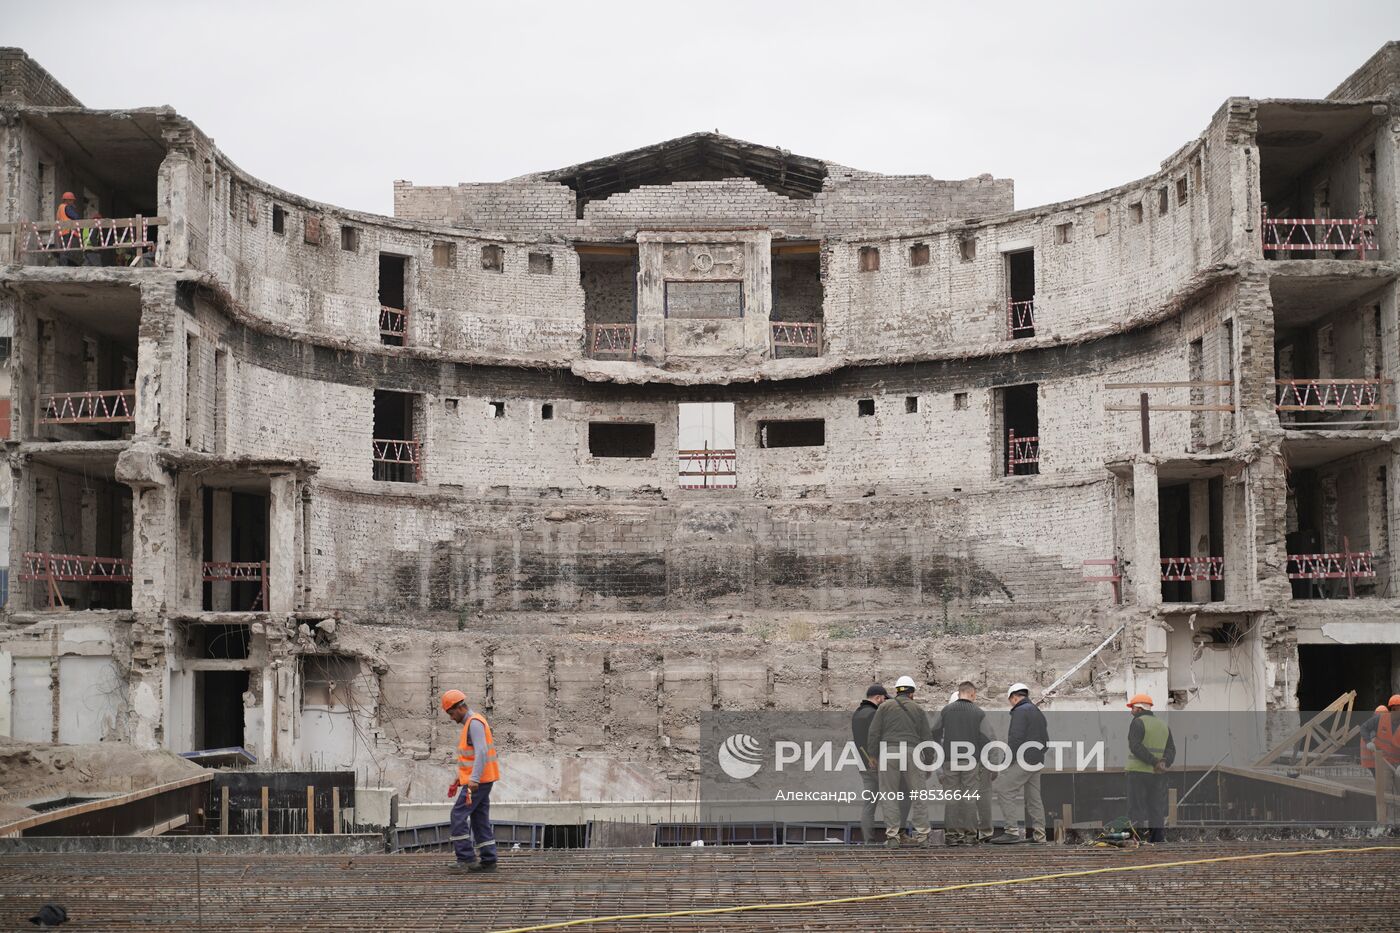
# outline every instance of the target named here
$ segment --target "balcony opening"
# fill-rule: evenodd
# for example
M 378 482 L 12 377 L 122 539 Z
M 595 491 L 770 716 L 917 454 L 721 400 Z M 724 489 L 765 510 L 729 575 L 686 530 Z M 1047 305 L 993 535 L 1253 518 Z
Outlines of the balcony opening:
M 1375 706 L 1383 704 L 1395 691 L 1393 650 L 1391 644 L 1299 644 L 1298 649 L 1299 676 L 1297 690 L 1298 709 L 1307 713 L 1323 710 L 1342 695 L 1353 690 L 1358 691 L 1352 723 L 1364 720 Z M 1354 750 L 1357 746 L 1354 741 L 1349 747 Z
M 16 221 L 14 244 L 20 263 L 34 265 L 91 266 L 152 265 L 157 237 L 157 219 L 158 179 L 167 148 L 162 123 L 167 117 L 156 110 L 112 112 L 58 108 L 48 113 L 31 107 L 24 119 L 26 165 L 33 168 L 23 186 L 9 191 L 10 214 L 5 219 Z M 76 212 L 81 219 L 61 225 L 54 220 L 60 197 L 66 189 L 77 194 Z
M 74 609 L 126 609 L 131 607 L 132 489 L 115 479 L 116 453 L 85 456 L 80 468 L 71 457 L 36 453 L 32 462 L 33 485 L 31 536 L 23 549 L 19 577 L 27 583 L 18 602 L 11 592 L 11 608 L 31 606 Z
M 1275 405 L 1281 425 L 1292 430 L 1347 430 L 1387 428 L 1396 422 L 1393 380 L 1385 377 L 1385 349 L 1379 305 L 1358 302 L 1351 298 L 1367 286 L 1342 280 L 1324 293 L 1307 286 L 1306 281 L 1274 279 L 1271 283 L 1275 324 Z
M 785 358 L 820 355 L 822 351 L 822 333 L 824 290 L 822 281 L 820 247 L 815 243 L 785 243 L 774 247 L 772 253 L 770 336 L 773 358 Z
M 268 611 L 269 509 L 271 503 L 266 492 L 205 486 L 202 491 L 203 538 L 202 608 L 207 611 Z
M 825 423 L 823 419 L 800 419 L 798 420 L 772 420 L 759 422 L 759 446 L 764 448 L 825 447 Z
M 1285 442 L 1285 455 L 1288 460 L 1286 514 L 1287 573 L 1294 599 L 1333 599 L 1376 595 L 1385 588 L 1391 565 L 1389 558 L 1389 495 L 1386 464 L 1388 453 L 1385 447 L 1347 456 L 1309 442 Z
M 1034 249 L 1028 249 L 1007 253 L 1005 263 L 1006 284 L 1008 299 L 1008 338 L 1015 339 L 1033 337 L 1035 333 L 1035 312 L 1034 301 L 1036 287 Z
M 1222 478 L 1215 477 L 1184 481 L 1161 481 L 1159 485 L 1159 543 L 1162 560 L 1162 595 L 1165 602 L 1205 603 L 1224 600 L 1223 517 L 1224 491 Z
M 996 437 L 994 447 L 998 452 L 999 475 L 1009 476 L 1034 475 L 1039 473 L 1040 445 L 1038 418 L 1038 383 L 1003 387 L 996 390 Z
M 636 246 L 579 246 L 580 283 L 584 294 L 585 348 L 589 356 L 597 358 L 631 359 L 635 353 L 638 256 Z
M 703 402 L 699 403 L 680 403 L 678 407 L 678 479 L 680 487 L 691 489 L 715 489 L 734 488 L 737 484 L 735 431 L 735 405 L 729 402 Z
M 590 422 L 588 440 L 590 456 L 601 458 L 617 458 L 644 459 L 653 457 L 655 452 L 655 425 L 650 423 L 624 422 Z
M 1373 114 L 1371 104 L 1319 102 L 1304 109 L 1287 104 L 1263 102 L 1258 109 L 1257 133 L 1262 219 L 1261 241 L 1265 259 L 1377 258 L 1378 243 L 1370 158 L 1378 131 L 1385 127 L 1387 118 Z
M 420 404 L 420 397 L 410 393 L 382 390 L 376 390 L 374 394 L 373 469 L 372 478 L 377 481 L 400 482 L 421 482 L 423 475 L 423 451 L 417 428 L 417 410 Z
M 408 320 L 407 289 L 408 258 L 380 252 L 378 284 L 380 341 L 385 345 L 402 346 L 406 344 Z
M 127 286 L 90 283 L 64 289 L 36 286 L 25 312 L 33 311 L 32 380 L 26 391 L 33 391 L 32 402 L 25 398 L 23 385 L 13 387 L 18 405 L 31 408 L 28 417 L 14 427 L 14 438 L 56 441 L 89 441 L 118 439 L 130 436 L 135 422 L 135 376 L 140 314 L 140 292 Z

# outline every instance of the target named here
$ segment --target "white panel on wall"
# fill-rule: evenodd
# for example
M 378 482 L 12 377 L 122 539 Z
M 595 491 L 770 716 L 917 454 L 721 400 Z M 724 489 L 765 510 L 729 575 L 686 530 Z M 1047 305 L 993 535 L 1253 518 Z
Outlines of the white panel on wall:
M 118 713 L 123 703 L 123 687 L 110 657 L 69 656 L 59 659 L 60 713 L 58 741 L 67 744 L 97 743 L 114 730 Z
M 52 723 L 52 702 L 50 660 L 46 658 L 16 658 L 13 667 L 12 694 L 12 735 L 15 739 L 38 742 L 49 742 L 53 740 Z

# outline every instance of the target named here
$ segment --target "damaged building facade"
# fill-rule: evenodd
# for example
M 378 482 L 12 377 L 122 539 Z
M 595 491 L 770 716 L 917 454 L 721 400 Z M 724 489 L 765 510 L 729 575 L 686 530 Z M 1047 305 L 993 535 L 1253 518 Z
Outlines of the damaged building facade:
M 440 796 L 457 738 L 435 697 L 457 686 L 492 717 L 507 772 L 500 799 L 658 799 L 691 793 L 701 713 L 712 710 L 851 708 L 870 681 L 908 673 L 938 692 L 969 676 L 991 693 L 1026 680 L 1057 709 L 1116 709 L 1141 690 L 1167 709 L 1316 710 L 1351 689 L 1365 707 L 1400 687 L 1395 530 L 1397 315 L 1400 46 L 1389 44 L 1324 100 L 1226 100 L 1202 131 L 1146 178 L 1068 202 L 1015 211 L 1011 180 L 879 175 L 708 132 L 508 182 L 431 187 L 395 182 L 393 218 L 349 211 L 284 192 L 243 172 L 193 124 L 170 109 L 88 110 L 21 50 L 0 50 L 0 301 L 7 470 L 0 474 L 9 583 L 0 636 L 0 733 L 31 741 L 117 741 L 181 751 L 242 745 L 267 764 L 350 768 L 415 800 Z M 87 219 L 74 230 L 52 222 L 65 190 Z

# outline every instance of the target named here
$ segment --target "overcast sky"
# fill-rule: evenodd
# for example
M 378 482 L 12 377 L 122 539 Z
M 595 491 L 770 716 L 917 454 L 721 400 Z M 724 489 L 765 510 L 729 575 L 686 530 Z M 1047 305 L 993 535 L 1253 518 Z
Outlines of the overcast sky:
M 454 2 L 124 2 L 0 3 L 0 45 L 21 45 L 89 107 L 114 108 L 169 104 L 201 126 L 239 166 L 273 185 L 349 208 L 391 213 L 393 179 L 433 184 L 496 180 L 591 159 L 696 131 L 710 130 L 867 170 L 960 179 L 986 172 L 1015 179 L 1017 208 L 1093 193 L 1141 177 L 1201 131 L 1226 97 L 1323 97 L 1400 29 L 1400 3 L 1299 0 L 1144 3 L 994 2 L 611 2 L 606 0 Z

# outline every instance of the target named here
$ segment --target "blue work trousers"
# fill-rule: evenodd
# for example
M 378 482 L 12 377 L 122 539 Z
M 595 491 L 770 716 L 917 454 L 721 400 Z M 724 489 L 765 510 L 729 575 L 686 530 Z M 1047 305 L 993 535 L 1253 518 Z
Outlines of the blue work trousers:
M 478 858 L 484 863 L 493 863 L 498 859 L 494 831 L 489 814 L 489 798 L 493 783 L 480 783 L 474 792 L 469 793 L 466 786 L 462 787 L 452 808 L 450 822 L 451 838 L 458 862 L 466 863 L 476 862 Z

